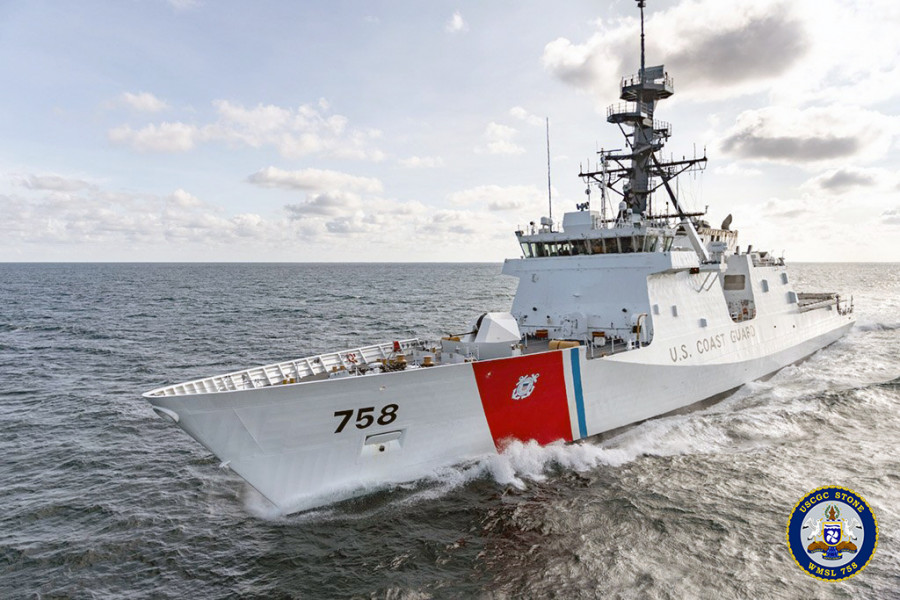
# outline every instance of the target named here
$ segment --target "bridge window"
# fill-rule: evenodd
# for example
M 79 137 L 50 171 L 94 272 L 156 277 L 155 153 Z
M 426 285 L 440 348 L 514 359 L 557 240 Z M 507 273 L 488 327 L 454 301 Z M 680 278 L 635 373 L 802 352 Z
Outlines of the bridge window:
M 619 236 L 604 238 L 583 239 L 571 240 L 560 242 L 525 242 L 521 244 L 523 255 L 527 258 L 598 254 L 607 254 L 670 251 L 674 240 L 673 236 L 651 235 L 638 235 L 634 236 Z

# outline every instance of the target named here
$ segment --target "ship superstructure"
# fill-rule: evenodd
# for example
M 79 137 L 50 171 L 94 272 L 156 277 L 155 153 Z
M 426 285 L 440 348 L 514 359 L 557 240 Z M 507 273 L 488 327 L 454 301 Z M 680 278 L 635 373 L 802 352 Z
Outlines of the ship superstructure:
M 637 74 L 622 79 L 620 103 L 609 108 L 606 120 L 622 128 L 627 150 L 601 151 L 596 165 L 578 174 L 588 184 L 588 200 L 557 224 L 547 216 L 516 233 L 523 257 L 505 261 L 502 272 L 520 280 L 510 313 L 484 313 L 458 334 L 435 340 L 400 340 L 296 359 L 156 389 L 145 394 L 158 414 L 174 421 L 284 512 L 302 510 L 386 484 L 414 479 L 446 466 L 502 450 L 509 439 L 570 442 L 668 412 L 727 391 L 805 357 L 841 337 L 853 324 L 852 307 L 837 294 L 795 292 L 784 260 L 748 246 L 741 252 L 729 216 L 719 229 L 709 227 L 700 214 L 685 212 L 670 182 L 680 173 L 705 167 L 706 156 L 665 161 L 659 156 L 673 129 L 655 118 L 656 104 L 674 94 L 674 84 L 663 66 L 644 66 L 643 0 L 638 1 L 641 12 L 641 65 Z M 600 191 L 600 211 L 591 207 L 591 190 Z M 653 205 L 658 192 L 664 192 L 662 206 Z

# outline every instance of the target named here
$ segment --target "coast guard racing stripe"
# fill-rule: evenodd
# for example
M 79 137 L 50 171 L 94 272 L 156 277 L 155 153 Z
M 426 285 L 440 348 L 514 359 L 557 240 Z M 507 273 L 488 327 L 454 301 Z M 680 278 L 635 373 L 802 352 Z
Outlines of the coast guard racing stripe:
M 566 392 L 562 352 L 549 352 L 506 359 L 473 363 L 476 381 L 488 424 L 496 447 L 500 451 L 510 438 L 526 441 L 533 439 L 542 445 L 559 440 L 572 441 L 571 425 Z

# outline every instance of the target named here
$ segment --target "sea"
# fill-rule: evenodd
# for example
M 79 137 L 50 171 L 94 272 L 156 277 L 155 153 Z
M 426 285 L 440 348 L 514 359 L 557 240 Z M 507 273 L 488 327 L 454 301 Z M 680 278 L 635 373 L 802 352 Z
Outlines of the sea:
M 797 264 L 790 269 L 795 287 L 803 291 L 838 291 L 853 297 L 857 323 L 843 339 L 769 378 L 743 386 L 726 397 L 581 443 L 543 447 L 516 442 L 506 452 L 437 471 L 427 478 L 300 514 L 282 515 L 180 429 L 157 417 L 140 394 L 161 385 L 341 348 L 415 336 L 430 337 L 461 331 L 484 310 L 508 311 L 517 281 L 501 275 L 498 264 L 0 264 L 0 598 L 192 598 L 383 598 L 850 599 L 900 599 L 900 264 Z M 784 539 L 793 506 L 811 490 L 824 486 L 844 486 L 863 496 L 879 520 L 878 546 L 869 565 L 853 578 L 835 583 L 813 579 L 795 564 Z

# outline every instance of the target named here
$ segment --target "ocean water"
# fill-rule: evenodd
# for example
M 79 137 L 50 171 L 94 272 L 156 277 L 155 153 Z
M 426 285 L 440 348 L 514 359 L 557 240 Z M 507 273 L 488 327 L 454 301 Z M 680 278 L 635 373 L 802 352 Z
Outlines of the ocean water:
M 0 278 L 0 598 L 768 598 L 900 599 L 900 265 L 794 265 L 793 278 L 799 290 L 853 292 L 858 323 L 844 339 L 764 381 L 748 384 L 721 401 L 627 428 L 603 439 L 565 446 L 512 445 L 505 454 L 435 472 L 432 477 L 303 514 L 282 516 L 178 428 L 156 417 L 140 394 L 159 385 L 363 343 L 460 331 L 482 311 L 508 309 L 516 281 L 499 275 L 499 265 L 164 264 L 2 264 Z M 879 547 L 867 569 L 852 579 L 834 584 L 811 579 L 794 564 L 783 537 L 791 508 L 806 492 L 826 484 L 849 487 L 863 496 L 876 513 L 880 527 Z

